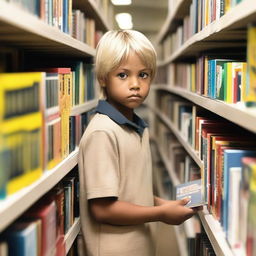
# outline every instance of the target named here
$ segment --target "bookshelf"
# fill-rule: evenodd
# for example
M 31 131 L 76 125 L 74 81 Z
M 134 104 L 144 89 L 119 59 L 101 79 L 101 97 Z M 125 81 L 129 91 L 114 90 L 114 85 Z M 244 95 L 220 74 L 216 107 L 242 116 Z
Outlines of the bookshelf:
M 65 248 L 66 254 L 67 254 L 71 247 L 74 242 L 74 241 L 79 233 L 80 229 L 80 218 L 76 218 L 73 225 L 72 226 L 66 234 L 64 239 L 65 243 Z
M 43 195 L 51 189 L 55 185 L 71 170 L 76 166 L 77 162 L 78 149 L 73 152 L 59 164 L 51 170 L 44 173 L 42 177 L 35 182 L 29 186 L 8 197 L 2 202 L 1 201 L 0 218 L 1 222 L 0 227 L 0 232 L 2 231 L 11 223 L 16 219 L 27 209 L 34 203 Z
M 172 76 L 175 76 L 174 70 L 169 67 L 178 63 L 187 63 L 192 62 L 201 55 L 213 52 L 220 58 L 223 53 L 227 55 L 233 51 L 239 52 L 244 59 L 246 58 L 247 44 L 247 36 L 248 24 L 256 23 L 256 7 L 254 1 L 250 0 L 243 0 L 233 6 L 220 17 L 213 20 L 206 25 L 192 32 L 189 37 L 177 45 L 172 46 L 167 52 L 165 48 L 165 43 L 171 35 L 177 33 L 179 38 L 178 30 L 195 6 L 203 1 L 185 0 L 177 0 L 172 3 L 167 19 L 158 35 L 156 42 L 163 49 L 158 62 L 158 67 L 162 76 L 152 88 L 152 95 L 157 96 L 166 94 L 175 96 L 203 109 L 204 110 L 232 123 L 234 126 L 243 128 L 247 132 L 253 135 L 256 135 L 255 121 L 256 123 L 256 111 L 255 107 L 248 108 L 244 102 L 230 103 L 217 99 L 213 99 L 195 90 L 190 90 L 180 87 L 184 85 L 175 84 L 175 79 L 168 79 Z M 245 255 L 239 246 L 235 248 L 231 246 L 226 234 L 221 223 L 210 213 L 205 205 L 204 208 L 199 214 L 199 218 L 214 251 L 216 255 Z M 160 122 L 173 134 L 189 156 L 190 156 L 202 171 L 205 167 L 203 161 L 200 159 L 199 154 L 183 136 L 181 132 L 172 121 L 170 117 L 161 112 L 157 104 L 152 103 L 148 105 L 154 115 L 153 122 Z M 176 174 L 172 169 L 168 155 L 162 147 L 158 144 L 158 150 L 165 166 L 169 173 L 170 179 L 174 186 L 180 183 Z M 179 243 L 185 243 L 176 231 Z M 181 256 L 190 254 L 181 250 Z M 218 1 L 221 3 L 226 3 L 226 1 Z M 193 11 L 192 16 L 197 17 Z M 156 139 L 156 144 L 160 142 Z
M 213 246 L 217 255 L 233 255 L 233 254 L 226 241 L 224 233 L 221 228 L 219 222 L 214 219 L 211 214 L 209 214 L 208 210 L 204 208 L 202 212 L 199 213 L 199 216 Z M 180 133 L 174 126 L 169 119 L 156 109 L 153 109 L 157 117 L 159 117 L 166 125 L 175 135 L 179 141 L 184 147 L 188 153 L 198 165 L 201 168 L 203 168 L 203 164 L 198 155 L 190 145 L 185 141 Z M 163 149 L 158 144 L 158 150 L 165 167 L 169 174 L 171 180 L 174 186 L 181 184 L 176 174 L 172 168 L 168 159 Z M 193 221 L 194 220 L 190 219 L 183 223 L 187 238 L 195 236 L 193 225 Z M 179 227 L 175 227 L 175 231 L 177 235 L 177 239 L 179 244 L 180 252 L 184 254 L 181 255 L 187 255 L 187 252 L 184 252 L 184 243 L 186 243 L 184 237 L 180 236 Z
M 88 14 L 95 19 L 96 23 L 97 26 L 102 28 L 106 31 L 111 29 L 111 22 L 109 21 L 109 17 L 106 16 L 106 14 L 101 12 L 101 4 L 99 3 L 97 4 L 95 0 L 88 0 L 82 1 L 78 0 L 74 0 L 74 6 L 82 11 L 90 13 Z M 91 15 L 92 13 L 92 16 Z
M 95 48 L 85 43 L 74 38 L 69 34 L 63 32 L 59 29 L 48 24 L 35 15 L 23 9 L 16 5 L 3 0 L 0 0 L 0 45 L 11 47 L 22 51 L 29 55 L 31 53 L 36 57 L 43 58 L 51 55 L 55 64 L 63 59 L 82 60 L 86 63 L 94 58 L 95 54 Z M 15 193 L 8 196 L 0 201 L 0 234 L 4 231 L 27 210 L 66 176 L 78 163 L 78 147 L 53 168 L 43 172 L 42 176 L 30 185 L 23 188 Z M 95 29 L 104 32 L 111 28 L 110 19 L 102 10 L 98 8 L 95 0 L 73 0 L 73 8 L 77 8 L 95 21 Z M 65 236 L 65 247 L 67 253 L 72 245 L 80 230 L 80 219 L 76 218 L 74 223 Z M 70 116 L 76 116 L 89 111 L 96 107 L 97 103 L 97 99 L 93 99 L 81 104 L 71 107 Z M 26 58 L 27 54 L 22 57 Z
M 25 11 L 9 3 L 7 3 L 2 0 L 0 2 L 0 25 L 1 43 L 3 43 L 22 48 L 29 51 L 33 51 L 39 53 L 52 53 L 61 55 L 65 55 L 71 57 L 84 57 L 93 56 L 96 50 L 82 42 L 77 40 L 69 35 L 62 32 L 56 28 L 51 26 L 47 24 L 36 16 Z

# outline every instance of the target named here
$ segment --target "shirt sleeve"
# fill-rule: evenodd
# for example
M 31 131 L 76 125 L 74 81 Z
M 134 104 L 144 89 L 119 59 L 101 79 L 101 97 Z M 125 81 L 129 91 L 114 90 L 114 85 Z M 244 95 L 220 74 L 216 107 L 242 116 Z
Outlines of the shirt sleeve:
M 84 172 L 85 183 L 86 189 L 86 193 L 87 199 L 99 198 L 106 197 L 118 197 L 119 187 L 119 171 L 118 150 L 116 141 L 115 136 L 105 131 L 94 131 L 83 141 L 82 145 L 82 153 L 83 169 L 79 171 Z

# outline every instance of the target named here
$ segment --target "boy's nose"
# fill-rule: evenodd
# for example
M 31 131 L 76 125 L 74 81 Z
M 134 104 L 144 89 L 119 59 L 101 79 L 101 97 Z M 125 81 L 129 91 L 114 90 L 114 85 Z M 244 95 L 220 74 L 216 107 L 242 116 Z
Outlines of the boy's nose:
M 131 81 L 130 89 L 133 90 L 138 90 L 140 88 L 138 78 L 137 80 L 136 78 Z

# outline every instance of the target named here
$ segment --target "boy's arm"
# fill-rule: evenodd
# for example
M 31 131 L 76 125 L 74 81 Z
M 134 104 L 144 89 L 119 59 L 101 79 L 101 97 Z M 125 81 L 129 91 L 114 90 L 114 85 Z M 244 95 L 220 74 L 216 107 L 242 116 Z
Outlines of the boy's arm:
M 137 225 L 142 224 L 148 222 L 161 221 L 167 223 L 167 224 L 178 225 L 194 215 L 198 210 L 184 207 L 190 199 L 186 199 L 174 201 L 163 200 L 162 204 L 157 206 L 141 206 L 130 203 L 124 201 L 120 201 L 115 198 L 98 198 L 89 200 L 89 205 L 92 216 L 99 222 L 102 223 L 116 225 Z

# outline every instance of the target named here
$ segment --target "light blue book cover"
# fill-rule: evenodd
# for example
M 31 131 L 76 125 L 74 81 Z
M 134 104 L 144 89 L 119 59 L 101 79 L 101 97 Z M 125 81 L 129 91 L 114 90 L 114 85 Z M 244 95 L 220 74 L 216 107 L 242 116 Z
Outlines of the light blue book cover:
M 224 151 L 224 159 L 223 180 L 223 187 L 222 192 L 223 190 L 222 201 L 222 214 L 221 223 L 226 234 L 228 227 L 228 210 L 229 190 L 230 170 L 230 168 L 235 167 L 242 167 L 242 163 L 241 161 L 242 157 L 251 157 L 256 156 L 256 150 L 235 149 L 227 149 L 225 150 Z
M 20 223 L 15 223 L 4 235 L 6 238 L 8 242 L 9 254 L 13 256 L 37 256 L 38 254 L 38 249 L 37 238 L 38 231 L 36 222 L 22 222 Z
M 188 197 L 190 198 L 190 202 L 185 206 L 191 208 L 199 206 L 206 204 L 205 200 L 203 199 L 205 198 L 202 191 L 202 183 L 201 179 L 197 179 L 197 180 L 190 181 L 176 186 L 176 200 L 180 200 L 185 198 Z

